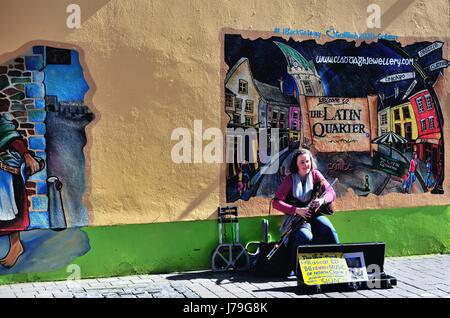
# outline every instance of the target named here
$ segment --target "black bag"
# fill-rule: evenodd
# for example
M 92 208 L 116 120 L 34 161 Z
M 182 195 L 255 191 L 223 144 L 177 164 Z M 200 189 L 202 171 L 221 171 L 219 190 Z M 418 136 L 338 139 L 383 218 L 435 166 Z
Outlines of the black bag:
M 269 261 L 267 258 L 267 256 L 274 246 L 275 246 L 276 242 L 267 243 L 263 242 L 260 242 L 257 252 L 253 255 L 253 259 L 251 261 L 251 270 L 256 276 L 277 277 L 287 277 L 292 269 L 290 257 L 288 247 L 282 245 Z
M 290 243 L 288 246 L 282 245 L 272 257 L 268 261 L 267 256 L 274 247 L 277 242 L 272 242 L 268 243 L 268 220 L 263 220 L 263 241 L 259 242 L 257 250 L 254 254 L 249 253 L 250 257 L 250 272 L 257 276 L 274 277 L 287 277 L 292 269 L 295 268 L 295 260 L 293 264 L 289 253 L 290 247 Z M 275 198 L 271 198 L 269 205 L 269 216 L 270 218 L 272 203 Z

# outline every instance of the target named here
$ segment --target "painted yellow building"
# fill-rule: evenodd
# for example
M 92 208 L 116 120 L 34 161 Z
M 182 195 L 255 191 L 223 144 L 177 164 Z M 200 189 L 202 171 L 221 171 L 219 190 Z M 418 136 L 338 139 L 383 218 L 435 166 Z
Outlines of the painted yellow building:
M 390 130 L 405 138 L 409 141 L 417 140 L 418 135 L 418 131 L 414 112 L 411 103 L 407 102 L 406 103 L 391 107 L 390 110 Z

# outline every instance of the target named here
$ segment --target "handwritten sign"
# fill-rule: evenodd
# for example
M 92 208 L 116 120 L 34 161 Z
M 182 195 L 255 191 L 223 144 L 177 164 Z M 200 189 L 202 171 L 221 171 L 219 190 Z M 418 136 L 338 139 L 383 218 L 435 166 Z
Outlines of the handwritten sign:
M 345 259 L 342 258 L 343 254 L 334 256 L 332 255 L 327 257 L 311 258 L 311 254 L 299 254 L 299 261 L 304 283 L 307 285 L 319 285 L 336 283 L 340 283 L 348 281 L 348 268 Z
M 309 253 L 298 253 L 298 259 L 304 283 L 307 285 L 314 285 L 333 284 L 344 283 L 369 280 L 368 279 L 363 253 L 349 253 L 345 254 L 341 253 L 313 254 Z

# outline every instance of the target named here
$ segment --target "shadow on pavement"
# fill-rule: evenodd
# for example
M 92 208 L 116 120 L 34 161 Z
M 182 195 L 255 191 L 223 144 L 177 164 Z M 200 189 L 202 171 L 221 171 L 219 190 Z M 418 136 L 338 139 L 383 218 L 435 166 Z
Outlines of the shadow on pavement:
M 253 275 L 248 272 L 221 272 L 203 271 L 201 272 L 196 272 L 176 274 L 167 276 L 166 279 L 170 281 L 177 281 L 188 280 L 194 282 L 198 281 L 201 282 L 205 280 L 214 281 L 216 285 L 223 285 L 237 283 L 246 283 L 255 284 L 255 289 L 251 291 L 255 293 L 262 292 L 273 292 L 294 293 L 298 295 L 307 295 L 312 293 L 308 291 L 297 288 L 296 276 L 284 277 L 262 277 Z M 278 285 L 280 283 L 287 283 L 290 285 L 267 288 L 267 283 L 273 283 Z M 264 288 L 258 288 L 258 284 L 264 284 Z
M 200 272 L 196 272 L 176 274 L 165 277 L 169 280 L 203 280 L 205 279 L 212 280 L 216 279 L 216 285 L 222 284 L 222 282 L 229 283 L 247 282 L 252 283 L 278 282 L 295 281 L 295 277 L 290 278 L 278 277 L 261 277 L 253 275 L 247 272 L 221 272 L 204 271 Z

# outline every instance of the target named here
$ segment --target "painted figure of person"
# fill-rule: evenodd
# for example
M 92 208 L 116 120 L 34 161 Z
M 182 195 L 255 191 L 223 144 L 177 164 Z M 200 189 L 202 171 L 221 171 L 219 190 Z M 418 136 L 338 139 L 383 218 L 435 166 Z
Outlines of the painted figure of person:
M 443 194 L 444 192 L 444 190 L 442 188 L 442 184 L 444 175 L 442 159 L 439 159 L 437 163 L 437 172 L 435 178 L 434 185 L 433 183 L 433 188 L 431 191 L 432 194 Z
M 442 174 L 443 170 L 441 169 L 443 168 L 442 164 L 442 160 L 439 160 L 438 163 L 437 172 L 437 176 L 436 180 L 435 185 L 436 186 L 438 182 L 438 179 L 442 179 Z
M 364 187 L 364 191 L 370 191 L 370 189 L 369 176 L 367 175 L 365 175 Z
M 242 196 L 245 186 L 244 187 L 243 176 L 242 170 L 240 167 L 238 170 L 238 175 L 237 173 L 238 178 L 237 185 L 237 190 L 239 194 L 240 198 Z
M 409 180 L 408 169 L 406 169 L 405 168 L 404 173 L 402 177 L 402 193 L 406 193 L 407 192 L 408 184 Z
M 425 188 L 426 193 L 432 185 L 433 183 L 431 179 L 431 158 L 427 158 L 426 167 L 426 171 Z
M 40 170 L 39 162 L 29 153 L 26 145 L 20 134 L 17 130 L 17 123 L 13 121 L 12 116 L 7 113 L 3 113 L 0 117 L 0 236 L 8 235 L 10 243 L 8 253 L 0 260 L 0 264 L 7 268 L 14 266 L 18 258 L 24 253 L 24 248 L 20 239 L 20 231 L 26 230 L 29 225 L 28 200 L 25 184 L 27 175 L 31 175 Z
M 417 168 L 417 154 L 414 150 L 410 163 L 409 168 L 409 175 L 408 190 L 409 195 L 411 192 L 412 186 L 415 180 L 415 172 Z
M 281 182 L 286 176 L 286 167 L 282 165 L 280 168 L 279 173 Z
M 248 190 L 250 188 L 250 184 L 251 172 L 250 166 L 248 161 L 244 160 L 241 166 L 242 171 L 243 175 L 244 191 Z
M 273 207 L 278 210 L 286 214 L 285 219 L 281 228 L 283 234 L 294 218 L 302 217 L 306 220 L 301 227 L 291 234 L 288 240 L 288 248 L 290 249 L 291 257 L 295 260 L 298 246 L 310 244 L 335 244 L 339 243 L 338 235 L 332 224 L 326 216 L 311 213 L 320 207 L 334 202 L 336 198 L 335 192 L 323 176 L 316 168 L 313 156 L 309 150 L 301 149 L 296 152 L 291 162 L 289 170 L 291 174 L 287 175 L 280 185 L 273 201 Z M 319 198 L 313 193 L 314 189 L 319 189 L 325 193 L 323 197 Z

